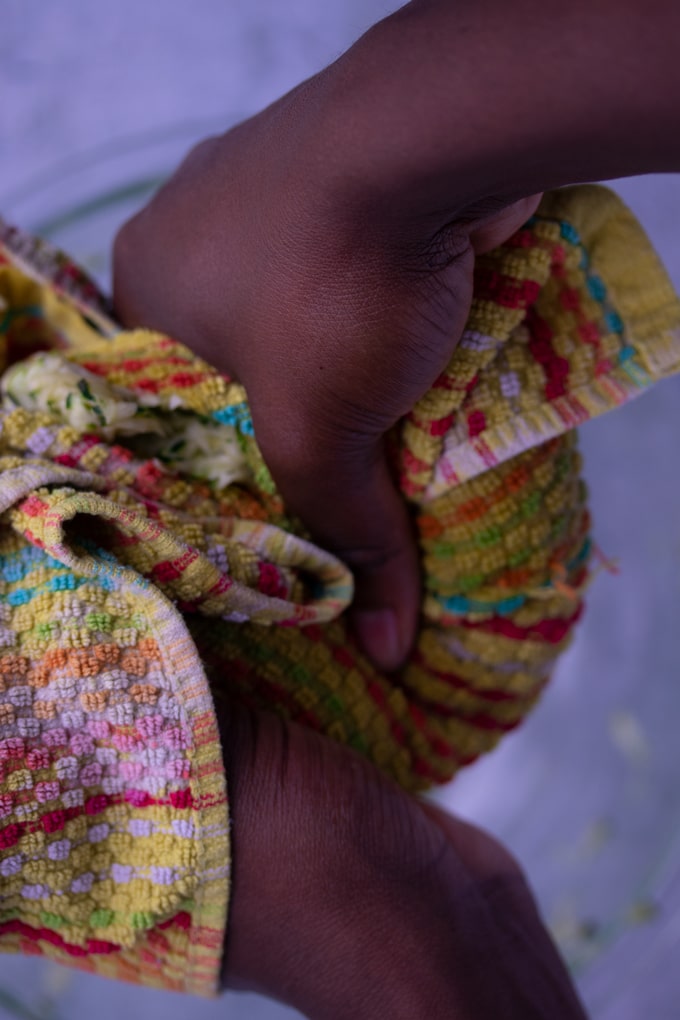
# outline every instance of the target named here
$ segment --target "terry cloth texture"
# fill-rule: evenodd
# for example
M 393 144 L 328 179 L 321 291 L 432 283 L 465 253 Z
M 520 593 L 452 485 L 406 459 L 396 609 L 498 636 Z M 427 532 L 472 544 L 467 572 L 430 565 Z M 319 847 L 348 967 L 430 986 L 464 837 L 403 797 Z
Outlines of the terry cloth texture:
M 392 436 L 395 470 L 418 529 L 425 585 L 420 632 L 411 659 L 397 675 L 380 675 L 354 645 L 341 612 L 351 600 L 352 578 L 341 563 L 308 541 L 300 524 L 287 515 L 257 448 L 245 392 L 170 338 L 145 331 L 119 332 L 94 286 L 64 256 L 8 227 L 0 226 L 0 899 L 0 948 L 47 955 L 107 975 L 210 995 L 217 987 L 228 894 L 228 815 L 221 753 L 212 697 L 222 690 L 253 707 L 273 710 L 355 748 L 410 790 L 445 781 L 519 723 L 537 699 L 579 616 L 591 558 L 589 520 L 573 426 L 622 403 L 680 367 L 680 304 L 643 232 L 615 196 L 600 188 L 582 187 L 547 195 L 536 215 L 507 244 L 478 260 L 470 320 L 448 368 Z

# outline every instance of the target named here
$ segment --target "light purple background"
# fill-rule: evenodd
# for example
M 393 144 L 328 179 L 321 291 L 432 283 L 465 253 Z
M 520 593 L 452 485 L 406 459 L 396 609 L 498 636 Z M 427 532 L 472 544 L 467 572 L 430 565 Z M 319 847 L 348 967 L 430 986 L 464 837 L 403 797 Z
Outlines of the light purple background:
M 587 619 L 551 690 L 528 725 L 443 796 L 447 802 L 502 834 L 525 860 L 547 910 L 553 908 L 570 882 L 585 889 L 597 919 L 599 897 L 625 896 L 630 874 L 658 866 L 644 896 L 660 905 L 657 917 L 618 940 L 580 979 L 595 1020 L 677 1020 L 680 1014 L 680 851 L 674 835 L 680 823 L 678 665 L 680 661 L 680 488 L 676 437 L 680 434 L 680 380 L 660 386 L 654 394 L 582 430 L 598 543 L 621 563 L 620 577 L 602 576 L 593 587 Z M 87 164 L 90 152 L 134 135 L 142 137 L 184 124 L 188 134 L 200 134 L 199 123 L 224 124 L 255 110 L 334 58 L 366 28 L 398 4 L 376 0 L 191 0 L 93 2 L 89 0 L 0 0 L 0 208 L 8 218 L 26 209 L 26 195 L 43 186 L 56 166 Z M 294 1014 L 255 997 L 229 997 L 211 1005 L 111 984 L 31 960 L 0 958 L 0 987 L 22 1004 L 23 1014 L 0 996 L 0 1014 L 71 1020 L 127 1018 L 280 1018 Z M 651 234 L 674 279 L 680 285 L 680 177 L 648 177 L 616 184 Z M 648 759 L 641 778 L 611 739 L 613 715 L 630 712 L 643 735 Z M 569 854 L 587 838 L 593 819 L 607 819 L 609 801 L 617 803 L 616 837 L 575 868 Z M 555 840 L 566 846 L 564 857 L 554 856 Z

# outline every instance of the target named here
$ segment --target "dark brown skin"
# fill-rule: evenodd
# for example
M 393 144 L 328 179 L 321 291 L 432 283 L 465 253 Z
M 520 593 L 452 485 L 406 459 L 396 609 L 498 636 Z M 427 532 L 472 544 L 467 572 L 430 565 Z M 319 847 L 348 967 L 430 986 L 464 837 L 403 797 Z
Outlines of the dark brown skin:
M 232 898 L 224 964 L 225 983 L 231 988 L 254 990 L 288 1003 L 315 1020 L 584 1020 L 585 1016 L 563 965 L 541 921 L 521 871 L 509 853 L 487 834 L 407 795 L 357 754 L 298 726 L 267 715 L 253 716 L 242 710 L 225 710 L 221 717 L 234 832 Z
M 425 393 L 447 362 L 463 327 L 470 302 L 474 253 L 497 244 L 521 225 L 535 205 L 531 195 L 558 184 L 647 171 L 679 169 L 680 5 L 674 0 L 516 0 L 417 0 L 373 28 L 335 63 L 250 120 L 198 147 L 145 210 L 122 229 L 116 244 L 114 301 L 124 323 L 153 325 L 173 334 L 246 384 L 260 446 L 282 492 L 319 541 L 351 565 L 358 583 L 353 622 L 365 649 L 380 666 L 392 669 L 404 659 L 415 635 L 420 598 L 417 559 L 406 513 L 392 483 L 383 455 L 383 435 Z
M 400 664 L 414 639 L 420 600 L 418 563 L 407 514 L 392 484 L 383 451 L 383 435 L 427 391 L 451 356 L 470 307 L 474 255 L 508 238 L 534 210 L 539 191 L 563 184 L 635 173 L 679 170 L 680 6 L 676 0 L 459 0 L 416 0 L 372 29 L 335 63 L 247 122 L 198 146 L 152 202 L 120 231 L 115 250 L 115 304 L 122 322 L 166 330 L 246 385 L 260 447 L 285 498 L 322 544 L 338 553 L 356 572 L 355 630 L 367 653 L 385 670 Z M 233 800 L 235 871 L 225 975 L 231 985 L 266 991 L 317 1018 L 453 1018 L 457 1020 L 567 1020 L 583 1016 L 513 862 L 497 844 L 461 823 L 429 813 L 348 752 L 266 718 L 252 728 L 238 714 L 225 741 Z
M 116 242 L 115 308 L 124 323 L 151 325 L 184 341 L 206 359 L 246 383 L 259 446 L 288 504 L 305 520 L 320 543 L 332 549 L 352 567 L 357 584 L 353 621 L 369 652 L 386 669 L 397 667 L 413 641 L 420 599 L 417 556 L 404 503 L 397 496 L 383 456 L 383 434 L 410 410 L 444 368 L 466 319 L 471 298 L 474 250 L 493 246 L 520 226 L 535 208 L 537 199 L 523 199 L 472 228 L 452 229 L 439 240 L 406 238 L 396 247 L 362 214 L 347 216 L 348 207 L 327 208 L 328 196 L 315 186 L 304 163 L 288 171 L 284 155 L 291 146 L 290 107 L 306 101 L 307 84 L 299 97 L 293 95 L 219 138 L 207 140 L 193 150 L 175 175 L 143 212 L 123 228 Z M 266 155 L 272 146 L 280 154 L 275 163 Z M 432 260 L 443 267 L 432 273 Z M 430 246 L 420 253 L 415 243 Z

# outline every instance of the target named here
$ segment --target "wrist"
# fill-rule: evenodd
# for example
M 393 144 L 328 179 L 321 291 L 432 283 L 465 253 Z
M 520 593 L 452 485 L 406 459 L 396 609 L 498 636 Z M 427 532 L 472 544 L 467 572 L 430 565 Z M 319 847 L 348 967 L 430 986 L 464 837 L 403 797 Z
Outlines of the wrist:
M 680 9 L 672 0 L 576 2 L 570 5 L 521 0 L 511 8 L 498 0 L 453 5 L 439 0 L 417 0 L 375 26 L 319 77 L 319 139 L 324 159 L 351 203 L 364 205 L 367 213 L 385 216 L 396 206 L 401 218 L 455 219 L 482 199 L 495 198 L 500 204 L 528 194 L 569 183 L 637 173 L 680 169 L 680 145 L 675 125 L 680 81 L 674 41 L 680 31 Z

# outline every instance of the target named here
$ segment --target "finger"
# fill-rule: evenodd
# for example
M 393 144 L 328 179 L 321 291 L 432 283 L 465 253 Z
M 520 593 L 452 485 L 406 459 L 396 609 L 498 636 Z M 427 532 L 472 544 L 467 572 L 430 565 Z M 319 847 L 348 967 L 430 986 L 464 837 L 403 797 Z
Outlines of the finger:
M 127 328 L 143 327 L 164 331 L 173 313 L 168 308 L 168 301 L 163 302 L 163 279 L 165 272 L 164 259 L 167 255 L 167 247 L 160 257 L 150 257 L 147 252 L 153 224 L 148 231 L 145 227 L 149 212 L 145 208 L 127 221 L 118 231 L 114 240 L 112 256 L 113 280 L 113 306 L 117 321 Z
M 351 624 L 357 641 L 364 652 L 381 670 L 392 671 L 402 665 L 413 644 L 417 628 L 421 597 L 420 571 L 414 533 L 405 502 L 397 491 L 389 471 L 381 442 L 351 454 L 327 450 L 320 444 L 307 451 L 300 445 L 293 456 L 288 456 L 279 441 L 270 447 L 265 441 L 263 453 L 288 505 L 305 523 L 315 540 L 333 552 L 349 566 L 355 577 L 355 597 L 350 613 Z
M 542 194 L 535 194 L 521 199 L 505 207 L 499 212 L 475 225 L 470 231 L 470 241 L 474 250 L 477 255 L 490 251 L 504 242 L 520 229 L 535 212 L 542 198 Z
M 277 373 L 271 383 L 261 357 L 249 374 L 269 384 L 253 387 L 253 419 L 260 448 L 287 505 L 302 519 L 316 541 L 338 555 L 353 571 L 356 583 L 352 622 L 360 647 L 381 670 L 392 671 L 402 664 L 414 642 L 420 603 L 420 585 L 418 559 L 408 512 L 390 477 L 380 441 L 365 437 L 360 444 L 334 421 L 323 438 L 324 409 L 309 410 L 304 391 L 296 401 L 290 401 L 291 382 Z M 164 303 L 153 298 L 164 288 L 162 267 L 153 266 L 143 273 L 143 285 L 134 269 L 139 259 L 141 223 L 133 220 L 120 234 L 116 246 L 116 308 L 126 324 L 140 323 L 168 330 L 200 353 L 209 345 L 184 323 L 171 293 Z
M 351 549 L 347 559 L 356 577 L 356 596 L 350 617 L 354 633 L 362 649 L 379 668 L 390 671 L 401 666 L 411 650 L 416 636 L 421 599 L 421 582 L 419 564 L 413 531 L 404 501 L 396 492 L 385 465 L 381 463 L 364 483 L 365 500 L 359 499 L 355 510 L 351 504 L 345 506 L 345 523 L 338 526 L 350 530 Z

